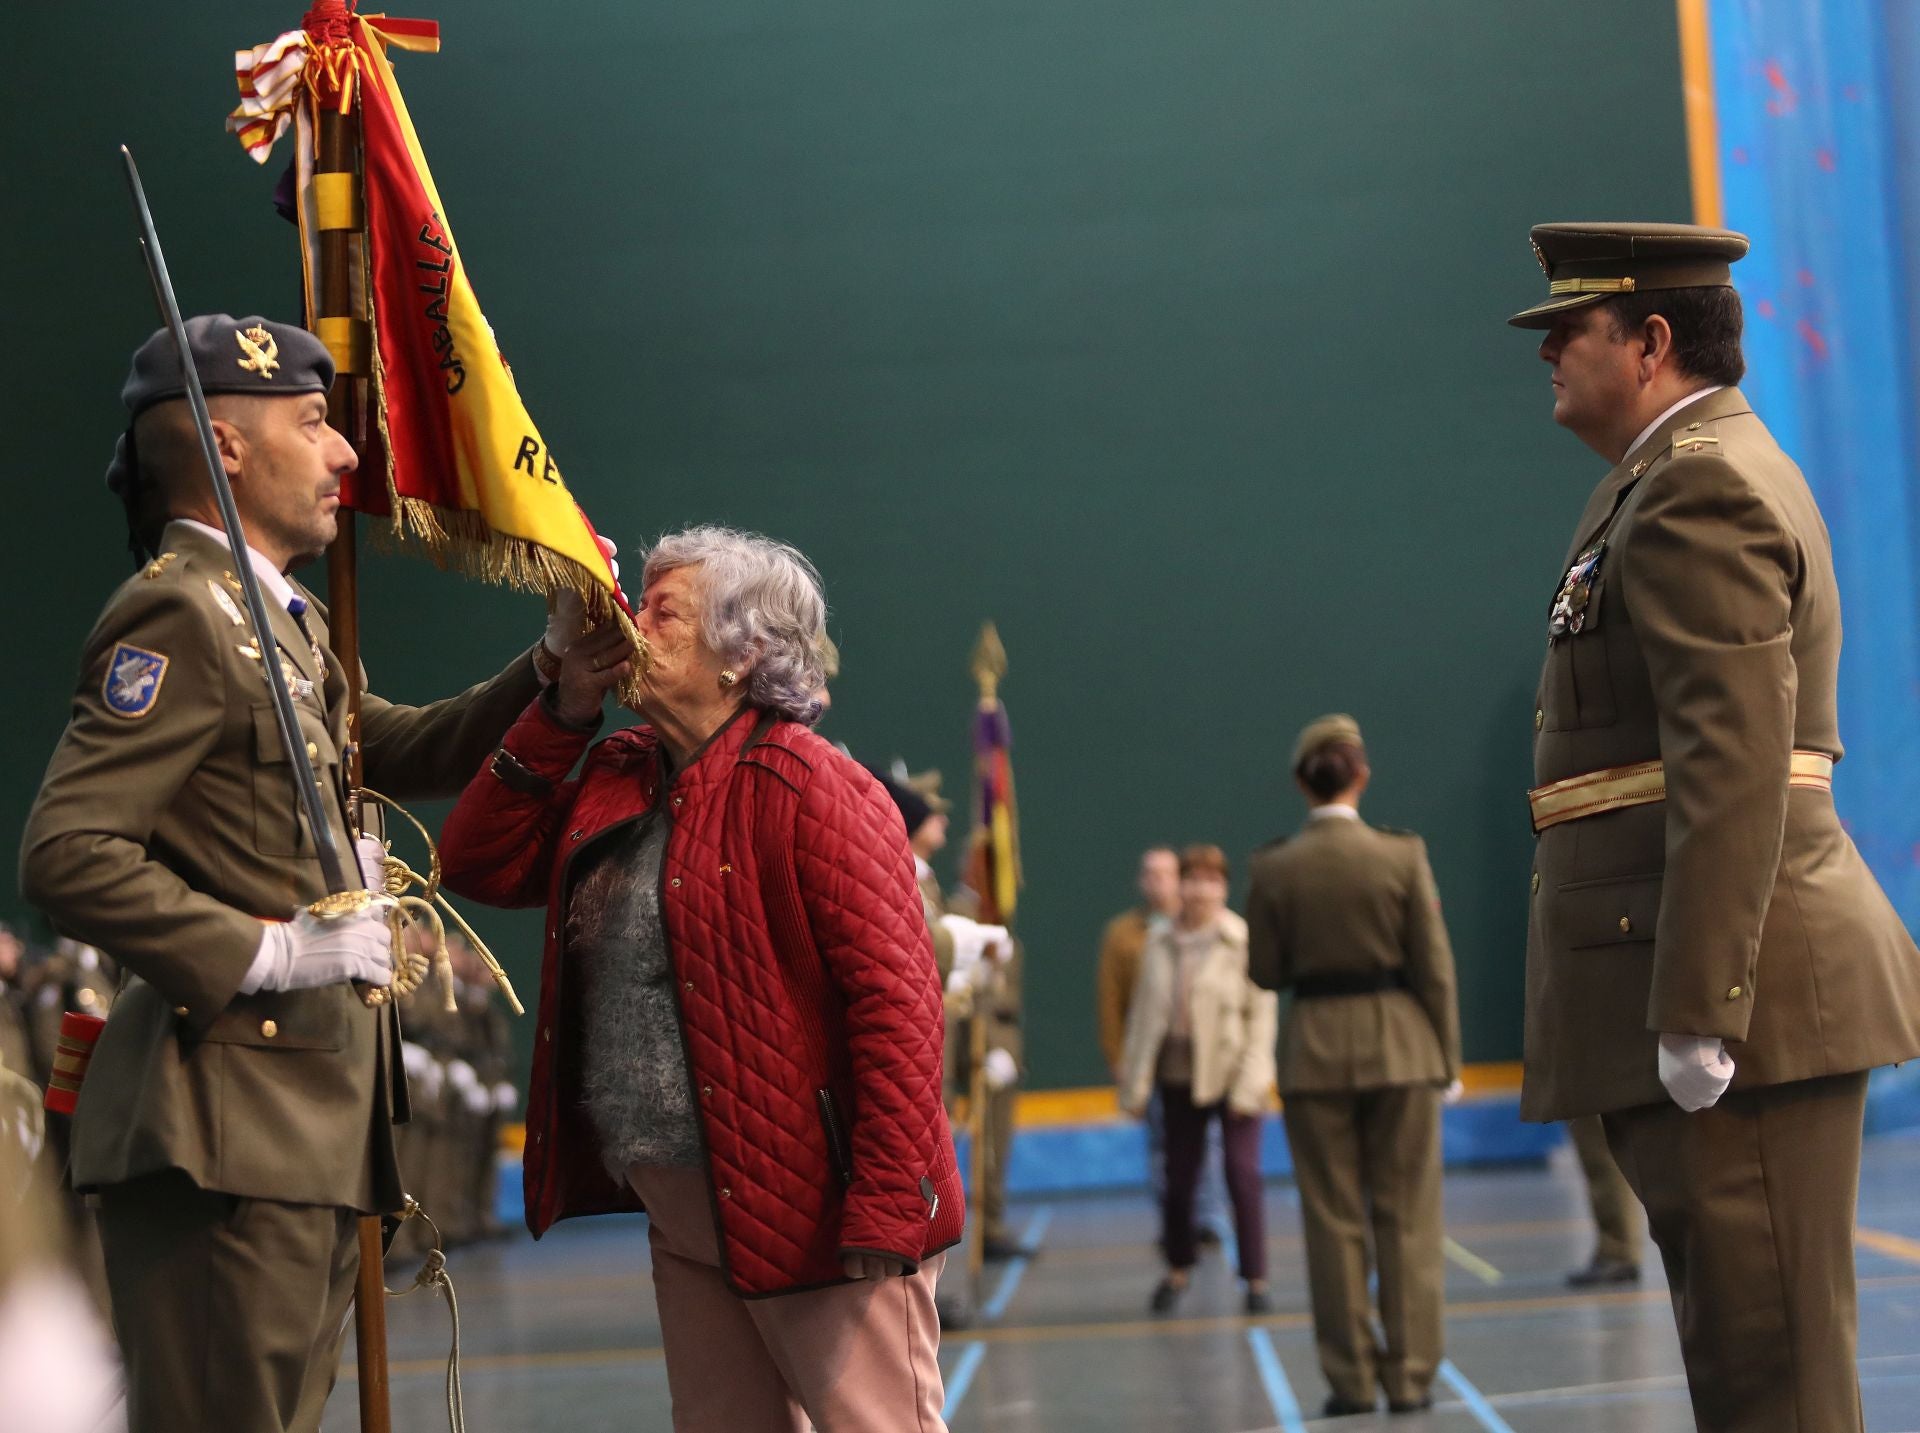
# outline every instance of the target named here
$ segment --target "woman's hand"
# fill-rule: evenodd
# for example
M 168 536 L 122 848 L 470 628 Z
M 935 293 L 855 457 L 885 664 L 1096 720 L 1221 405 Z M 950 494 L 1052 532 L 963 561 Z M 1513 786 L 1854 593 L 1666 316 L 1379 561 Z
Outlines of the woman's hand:
M 880 1281 L 892 1277 L 902 1276 L 905 1272 L 905 1262 L 888 1255 L 862 1253 L 843 1256 L 843 1271 L 848 1279 Z
M 607 623 L 572 641 L 562 661 L 560 674 L 554 689 L 555 711 L 562 721 L 582 728 L 597 723 L 607 691 L 616 689 L 630 673 L 635 648 L 616 622 Z

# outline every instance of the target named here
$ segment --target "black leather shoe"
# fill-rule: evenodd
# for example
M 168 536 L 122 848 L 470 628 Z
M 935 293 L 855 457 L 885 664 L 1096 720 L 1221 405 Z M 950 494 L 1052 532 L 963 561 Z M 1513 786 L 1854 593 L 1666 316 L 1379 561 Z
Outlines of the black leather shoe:
M 1567 1275 L 1566 1284 L 1575 1287 L 1596 1287 L 1613 1285 L 1638 1284 L 1642 1278 L 1639 1264 L 1596 1256 L 1587 1267 L 1573 1271 Z
M 1274 1309 L 1269 1291 L 1262 1289 L 1249 1289 L 1245 1294 L 1244 1307 L 1246 1315 L 1256 1316 L 1268 1314 Z
M 1163 1279 L 1156 1287 L 1150 1299 L 1150 1311 L 1157 1315 L 1171 1312 L 1185 1290 L 1185 1285 L 1176 1285 L 1171 1280 Z
M 1427 1410 L 1433 1408 L 1433 1397 L 1429 1394 L 1416 1401 L 1407 1401 L 1403 1402 L 1390 1400 L 1388 1406 L 1390 1414 L 1403 1414 Z
M 1023 1253 L 1021 1246 L 1017 1240 L 1004 1235 L 990 1234 L 983 1239 L 982 1251 L 984 1260 L 988 1262 L 1006 1262 Z
M 1195 1237 L 1196 1245 L 1203 1249 L 1217 1249 L 1222 1246 L 1223 1241 L 1218 1230 L 1209 1225 L 1202 1225 L 1196 1230 Z
M 1334 1417 L 1365 1414 L 1374 1412 L 1374 1405 L 1370 1402 L 1361 1402 L 1344 1398 L 1338 1395 L 1330 1395 L 1323 1406 L 1322 1417 Z

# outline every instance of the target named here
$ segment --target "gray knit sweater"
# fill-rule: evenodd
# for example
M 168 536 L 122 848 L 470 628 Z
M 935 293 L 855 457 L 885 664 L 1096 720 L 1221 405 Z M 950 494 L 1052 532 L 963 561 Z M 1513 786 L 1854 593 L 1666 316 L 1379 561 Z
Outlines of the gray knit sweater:
M 583 1103 L 600 1141 L 608 1172 L 621 1181 L 632 1164 L 691 1166 L 700 1163 L 700 1139 L 676 1008 L 660 896 L 670 819 L 656 811 L 603 841 L 587 855 L 586 870 L 576 873 L 567 910 L 567 959 L 584 978 Z

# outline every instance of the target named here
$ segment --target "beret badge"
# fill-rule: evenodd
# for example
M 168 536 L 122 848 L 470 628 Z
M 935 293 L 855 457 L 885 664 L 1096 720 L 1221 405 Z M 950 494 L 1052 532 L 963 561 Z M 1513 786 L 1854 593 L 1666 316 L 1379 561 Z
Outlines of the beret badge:
M 279 367 L 277 341 L 266 328 L 257 325 L 245 330 L 236 330 L 235 336 L 242 353 L 237 363 L 242 370 L 256 373 L 264 380 L 270 380 L 275 369 Z

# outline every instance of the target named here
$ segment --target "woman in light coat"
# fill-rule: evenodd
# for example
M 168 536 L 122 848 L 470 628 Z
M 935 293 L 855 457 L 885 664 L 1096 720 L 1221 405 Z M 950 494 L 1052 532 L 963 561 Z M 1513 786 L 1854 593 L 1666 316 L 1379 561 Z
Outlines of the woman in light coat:
M 1248 1313 L 1269 1311 L 1259 1153 L 1262 1125 L 1275 1077 L 1276 996 L 1253 985 L 1248 975 L 1247 927 L 1243 919 L 1225 907 L 1230 869 L 1218 846 L 1189 846 L 1180 857 L 1180 910 L 1172 922 L 1150 935 L 1129 1016 L 1118 1090 L 1123 1110 L 1142 1115 L 1157 1088 L 1164 1109 L 1166 1154 L 1162 1247 L 1169 1269 L 1151 1298 L 1153 1312 L 1170 1312 L 1184 1291 L 1197 1255 L 1193 1206 L 1211 1120 L 1221 1119 L 1227 1187 L 1233 1212 Z

